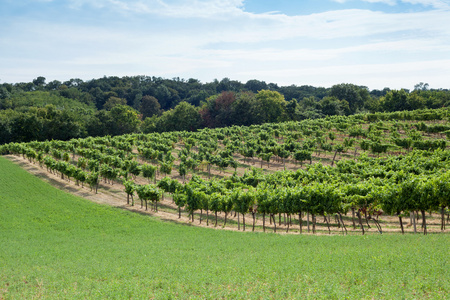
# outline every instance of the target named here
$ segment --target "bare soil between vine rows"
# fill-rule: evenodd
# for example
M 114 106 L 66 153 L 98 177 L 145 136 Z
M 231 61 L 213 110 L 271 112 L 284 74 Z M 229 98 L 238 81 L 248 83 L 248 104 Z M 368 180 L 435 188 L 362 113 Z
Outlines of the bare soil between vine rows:
M 225 217 L 224 213 L 219 213 L 216 227 L 214 213 L 210 211 L 208 219 L 204 210 L 202 214 L 202 220 L 200 224 L 200 212 L 195 212 L 193 223 L 188 217 L 188 213 L 182 209 L 181 219 L 178 214 L 178 207 L 173 203 L 170 195 L 166 193 L 164 199 L 158 203 L 158 212 L 152 211 L 150 205 L 146 211 L 145 205 L 141 208 L 141 202 L 135 196 L 135 206 L 127 205 L 127 196 L 123 189 L 123 185 L 116 181 L 113 185 L 101 181 L 97 194 L 88 187 L 77 186 L 74 180 L 61 179 L 59 175 L 47 172 L 45 167 L 40 166 L 18 156 L 7 155 L 6 158 L 20 166 L 31 174 L 61 190 L 86 199 L 99 204 L 104 204 L 138 213 L 156 217 L 163 221 L 175 223 L 182 225 L 202 227 L 207 227 L 213 229 L 238 231 L 238 216 L 233 214 L 227 215 L 227 225 L 223 226 Z M 280 234 L 300 234 L 300 229 L 298 215 L 292 217 L 292 224 L 286 233 L 288 227 L 282 214 L 280 226 L 279 216 L 276 216 L 276 232 Z M 383 233 L 401 233 L 398 217 L 382 215 L 379 219 Z M 450 225 L 446 222 L 446 230 L 441 231 L 440 215 L 426 213 L 427 233 L 448 233 Z M 354 229 L 351 212 L 343 216 L 348 234 L 363 234 L 357 223 Z M 328 235 L 329 231 L 323 216 L 317 216 L 316 235 Z M 333 216 L 330 220 L 331 235 L 344 234 L 343 228 L 338 228 Z M 405 234 L 415 233 L 412 225 L 408 216 L 403 219 Z M 373 221 L 369 221 L 370 229 L 364 221 L 364 229 L 366 234 L 379 234 Z M 245 231 L 252 231 L 253 219 L 251 213 L 245 215 Z M 263 232 L 263 216 L 258 214 L 255 223 L 255 232 Z M 308 233 L 307 220 L 306 214 L 303 218 L 303 227 L 302 234 L 312 234 L 312 222 Z M 265 232 L 274 232 L 274 225 L 270 224 L 268 216 L 266 216 L 265 225 Z M 422 234 L 421 219 L 416 221 L 417 234 Z M 239 218 L 241 232 L 243 229 L 242 214 Z M 286 169 L 294 169 L 295 165 L 286 165 Z M 138 182 L 144 185 L 146 181 Z M 256 166 L 261 162 L 254 162 Z

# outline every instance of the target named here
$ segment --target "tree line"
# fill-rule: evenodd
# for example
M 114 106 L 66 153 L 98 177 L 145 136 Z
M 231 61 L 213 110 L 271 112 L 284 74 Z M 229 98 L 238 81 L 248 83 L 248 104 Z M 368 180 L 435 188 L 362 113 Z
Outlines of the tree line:
M 245 84 L 228 78 L 207 83 L 192 78 L 187 80 L 178 78 L 168 79 L 144 76 L 132 77 L 105 77 L 88 81 L 73 79 L 63 82 L 55 80 L 47 83 L 45 77 L 38 77 L 31 82 L 14 84 L 4 83 L 0 85 L 0 144 L 12 142 L 25 142 L 35 140 L 68 139 L 92 136 L 117 135 L 142 132 L 146 133 L 182 130 L 193 131 L 202 128 L 212 128 L 236 125 L 249 125 L 283 121 L 311 119 L 335 115 L 350 115 L 367 112 L 394 112 L 392 111 L 448 107 L 450 103 L 450 91 L 429 89 L 427 84 L 418 84 L 413 91 L 384 89 L 370 91 L 367 87 L 350 84 L 338 84 L 328 88 L 305 86 L 282 86 L 257 80 L 249 80 Z

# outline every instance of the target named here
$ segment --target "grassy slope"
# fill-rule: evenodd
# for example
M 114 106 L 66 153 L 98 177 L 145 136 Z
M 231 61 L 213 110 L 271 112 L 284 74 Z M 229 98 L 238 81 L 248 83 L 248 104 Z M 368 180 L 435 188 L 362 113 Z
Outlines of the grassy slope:
M 428 235 L 338 236 L 290 236 L 222 231 L 166 223 L 150 217 L 95 204 L 64 193 L 35 178 L 0 156 L 0 299 L 63 298 L 109 298 L 113 299 L 144 298 L 290 298 L 308 297 L 313 298 L 445 298 L 450 292 L 450 275 L 448 250 L 450 245 L 450 236 L 445 234 Z

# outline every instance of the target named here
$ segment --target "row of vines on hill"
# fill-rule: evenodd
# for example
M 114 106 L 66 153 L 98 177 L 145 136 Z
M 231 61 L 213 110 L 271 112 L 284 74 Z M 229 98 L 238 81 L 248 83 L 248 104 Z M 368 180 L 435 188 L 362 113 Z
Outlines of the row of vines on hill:
M 230 211 L 236 213 L 243 218 L 243 227 L 245 231 L 245 216 L 251 213 L 254 225 L 256 215 L 262 216 L 264 231 L 266 215 L 276 231 L 275 216 L 283 214 L 289 219 L 297 214 L 301 233 L 304 215 L 311 216 L 313 233 L 315 231 L 316 215 L 322 215 L 329 229 L 329 216 L 333 215 L 342 230 L 347 231 L 341 215 L 352 212 L 353 226 L 359 226 L 364 233 L 363 219 L 369 226 L 369 220 L 373 221 L 381 233 L 381 226 L 373 215 L 382 210 L 391 215 L 397 215 L 403 233 L 402 218 L 410 212 L 421 212 L 423 228 L 427 233 L 425 211 L 441 211 L 441 229 L 445 228 L 445 213 L 448 209 L 450 196 L 449 175 L 449 153 L 445 137 L 449 138 L 448 109 L 433 110 L 352 116 L 244 127 L 237 126 L 196 132 L 176 132 L 146 135 L 138 134 L 115 137 L 78 139 L 67 141 L 55 141 L 6 144 L 0 147 L 0 154 L 11 153 L 21 155 L 46 167 L 51 172 L 59 172 L 62 178 L 73 178 L 77 184 L 87 184 L 96 190 L 101 179 L 112 184 L 117 181 L 122 182 L 129 201 L 136 194 L 144 206 L 151 202 L 153 209 L 157 210 L 157 204 L 166 193 L 171 193 L 180 213 L 183 207 L 193 219 L 195 211 L 213 212 L 217 220 L 217 213 L 225 213 L 225 224 Z M 184 183 L 188 172 L 205 168 L 210 176 L 212 166 L 217 166 L 221 172 L 251 162 L 256 156 L 270 167 L 271 160 L 284 165 L 288 159 L 297 162 L 309 161 L 310 165 L 303 169 L 266 174 L 254 168 L 242 175 L 225 176 L 221 179 L 207 180 L 195 175 L 185 184 L 168 177 L 175 166 Z M 336 155 L 355 146 L 355 152 L 350 157 L 356 156 L 359 145 L 360 152 L 368 150 L 378 155 L 391 149 L 391 155 L 404 148 L 405 156 L 389 156 L 385 158 L 371 158 L 365 153 L 360 153 L 357 160 L 336 160 Z M 321 151 L 335 153 L 330 164 L 336 168 L 312 163 L 313 158 L 320 157 Z M 146 184 L 134 183 L 139 175 L 155 182 Z M 163 179 L 156 182 L 158 172 Z

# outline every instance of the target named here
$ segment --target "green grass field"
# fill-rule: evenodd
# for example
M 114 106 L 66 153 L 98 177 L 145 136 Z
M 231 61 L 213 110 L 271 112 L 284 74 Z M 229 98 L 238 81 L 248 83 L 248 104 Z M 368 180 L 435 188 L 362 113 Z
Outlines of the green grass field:
M 445 299 L 450 293 L 450 263 L 449 254 L 450 238 L 449 234 L 411 235 L 398 235 L 340 236 L 286 235 L 234 232 L 201 228 L 164 222 L 154 218 L 106 206 L 98 205 L 62 192 L 34 177 L 0 156 L 0 299 L 200 299 L 241 298 L 250 299 L 285 298 L 336 299 Z

